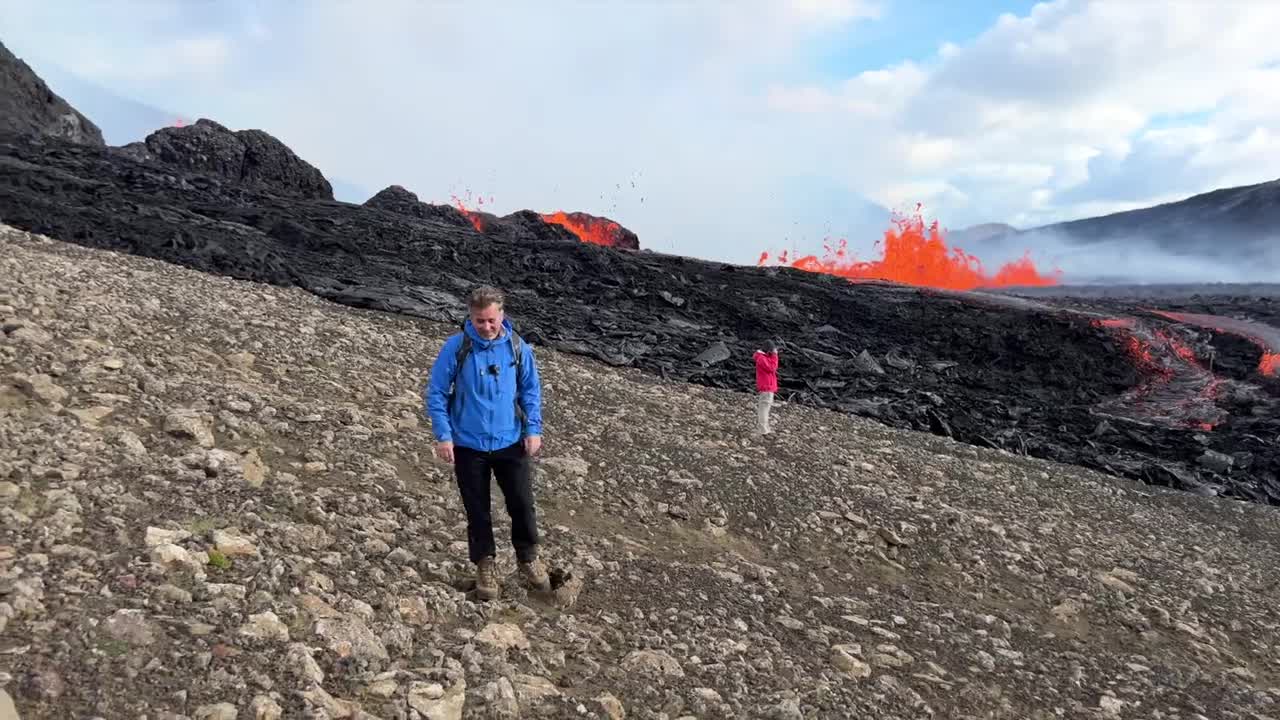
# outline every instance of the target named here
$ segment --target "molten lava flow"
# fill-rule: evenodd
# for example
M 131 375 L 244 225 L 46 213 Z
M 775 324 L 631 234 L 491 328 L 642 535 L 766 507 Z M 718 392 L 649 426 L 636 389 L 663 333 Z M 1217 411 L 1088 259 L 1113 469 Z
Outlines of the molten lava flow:
M 1114 415 L 1147 421 L 1177 424 L 1202 430 L 1211 430 L 1225 419 L 1226 415 L 1216 403 L 1222 381 L 1207 370 L 1190 347 L 1163 329 L 1153 329 L 1133 318 L 1121 317 L 1093 320 L 1093 325 L 1107 328 L 1118 335 L 1134 365 L 1144 377 L 1143 383 L 1114 402 L 1110 403 L 1109 412 Z
M 868 262 L 857 261 L 847 257 L 847 240 L 841 239 L 836 247 L 824 246 L 827 254 L 821 259 L 812 255 L 799 258 L 789 263 L 791 267 L 814 272 L 821 272 L 853 279 L 879 279 L 917 285 L 967 291 L 981 287 L 1036 286 L 1057 285 L 1062 272 L 1057 270 L 1047 275 L 1040 272 L 1028 255 L 1004 265 L 993 275 L 986 274 L 979 259 L 956 248 L 949 250 L 936 220 L 926 226 L 917 206 L 917 214 L 911 217 L 894 216 L 891 220 L 893 226 L 886 231 L 882 243 L 882 259 Z M 769 260 L 769 253 L 764 252 L 757 265 L 763 265 Z M 779 264 L 788 265 L 786 252 L 779 257 Z
M 558 211 L 554 213 L 539 215 L 544 221 L 562 226 L 572 232 L 583 242 L 610 247 L 615 247 L 619 246 L 624 233 L 622 226 L 613 221 L 580 213 L 567 213 L 563 211 Z
M 1233 334 L 1244 338 L 1261 348 L 1262 354 L 1258 368 L 1259 373 L 1267 377 L 1280 377 L 1280 331 L 1273 327 L 1257 322 L 1204 314 L 1175 312 L 1159 310 L 1148 310 L 1153 314 L 1178 322 L 1187 323 L 1224 333 Z
M 1275 377 L 1280 376 L 1280 353 L 1264 352 L 1259 365 L 1259 369 L 1262 375 L 1269 377 Z

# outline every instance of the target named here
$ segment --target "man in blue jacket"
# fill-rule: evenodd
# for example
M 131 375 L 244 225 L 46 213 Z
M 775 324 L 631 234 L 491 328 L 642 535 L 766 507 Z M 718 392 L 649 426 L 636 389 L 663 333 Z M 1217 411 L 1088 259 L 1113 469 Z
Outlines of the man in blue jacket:
M 491 516 L 490 477 L 495 475 L 512 522 L 512 543 L 524 581 L 541 590 L 550 589 L 548 573 L 538 555 L 538 542 L 530 460 L 541 448 L 541 387 L 533 350 L 519 337 L 504 316 L 504 296 L 493 287 L 479 287 L 468 298 L 469 318 L 463 325 L 463 332 L 448 338 L 432 366 L 430 380 L 423 394 L 436 442 L 436 455 L 454 465 L 455 475 L 467 517 L 469 555 L 476 568 L 476 592 L 481 599 L 495 599 L 501 594 L 494 562 L 496 552 Z

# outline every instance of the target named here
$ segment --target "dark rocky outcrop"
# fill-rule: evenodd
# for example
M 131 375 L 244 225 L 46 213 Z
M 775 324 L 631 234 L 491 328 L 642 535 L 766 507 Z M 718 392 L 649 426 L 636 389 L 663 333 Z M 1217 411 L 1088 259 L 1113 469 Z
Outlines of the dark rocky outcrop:
M 50 89 L 30 67 L 0 43 L 0 131 L 61 138 L 76 143 L 98 146 L 106 146 L 101 130 L 97 126 Z
M 399 185 L 391 185 L 364 202 L 365 206 L 422 219 L 440 220 L 451 224 L 471 226 L 485 235 L 514 238 L 532 236 L 543 241 L 572 240 L 629 250 L 640 250 L 638 235 L 613 220 L 580 212 L 561 212 L 541 214 L 525 209 L 502 217 L 480 210 L 464 210 L 453 206 L 424 203 L 414 193 Z
M 423 219 L 437 220 L 460 226 L 470 226 L 470 222 L 460 210 L 451 206 L 430 204 L 421 201 L 416 194 L 399 185 L 392 185 L 380 191 L 363 203 L 363 206 Z
M 149 135 L 143 143 L 133 143 L 118 149 L 120 154 L 138 161 L 158 161 L 174 167 L 216 176 L 237 183 L 268 188 L 276 194 L 312 199 L 333 200 L 332 187 L 320 171 L 300 158 L 282 142 L 262 130 L 233 131 L 212 120 L 203 118 L 188 126 L 163 128 Z

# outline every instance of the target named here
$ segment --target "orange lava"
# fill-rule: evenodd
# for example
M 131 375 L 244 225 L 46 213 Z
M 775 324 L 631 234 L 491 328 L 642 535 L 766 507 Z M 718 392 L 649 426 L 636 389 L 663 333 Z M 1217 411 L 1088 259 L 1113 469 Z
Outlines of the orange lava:
M 174 123 L 173 127 L 184 127 L 186 123 L 183 118 L 177 118 Z
M 1136 324 L 1134 320 L 1130 318 L 1107 318 L 1095 322 L 1095 324 L 1105 327 L 1112 328 L 1133 328 Z
M 1262 357 L 1259 366 L 1259 370 L 1263 376 L 1274 377 L 1280 376 L 1280 353 L 1275 353 L 1265 352 Z
M 1230 325 L 1235 321 L 1228 319 L 1218 319 L 1211 316 L 1192 313 L 1173 312 L 1153 309 L 1148 312 L 1179 322 L 1188 322 L 1245 338 L 1260 348 L 1262 352 L 1258 367 L 1259 373 L 1265 377 L 1280 377 L 1280 353 L 1275 352 L 1275 341 L 1254 333 Z
M 979 259 L 958 248 L 948 248 L 936 220 L 927 225 L 918 211 L 913 217 L 894 216 L 891 221 L 893 226 L 886 231 L 882 242 L 876 243 L 882 247 L 882 259 L 873 261 L 858 261 L 848 256 L 846 240 L 841 239 L 835 249 L 826 245 L 823 259 L 810 255 L 788 262 L 787 252 L 783 252 L 778 259 L 779 264 L 813 272 L 820 272 L 853 279 L 879 279 L 915 285 L 966 291 L 980 287 L 1045 286 L 1057 285 L 1062 277 L 1060 269 L 1047 274 L 1041 272 L 1026 253 L 1021 259 L 1004 264 L 992 276 L 986 273 Z M 767 251 L 761 254 L 758 265 L 763 265 L 770 259 Z
M 622 236 L 623 230 L 618 223 L 605 219 L 576 213 L 572 215 L 563 211 L 559 211 L 552 213 L 539 215 L 544 221 L 562 226 L 571 231 L 583 242 L 610 247 L 618 247 L 618 239 Z
M 458 209 L 470 222 L 477 231 L 483 233 L 485 229 L 483 217 L 475 210 L 469 209 L 466 205 L 463 200 L 455 195 L 451 195 L 451 199 Z M 478 201 L 479 206 L 484 204 L 484 199 L 482 196 Z M 471 195 L 468 191 L 468 201 Z
M 1139 325 L 1133 318 L 1119 317 L 1092 320 L 1093 325 L 1119 331 L 1127 353 L 1140 372 L 1147 376 L 1146 383 L 1136 390 L 1134 397 L 1140 404 L 1160 394 L 1160 388 L 1177 380 L 1180 373 L 1202 378 L 1206 380 L 1193 397 L 1176 402 L 1188 417 L 1184 422 L 1186 426 L 1206 431 L 1212 431 L 1221 421 L 1208 421 L 1196 417 L 1196 408 L 1215 407 L 1222 381 L 1206 369 L 1192 348 L 1168 332 L 1158 329 L 1152 331 L 1150 341 L 1138 336 Z M 1157 352 L 1156 344 L 1166 352 Z

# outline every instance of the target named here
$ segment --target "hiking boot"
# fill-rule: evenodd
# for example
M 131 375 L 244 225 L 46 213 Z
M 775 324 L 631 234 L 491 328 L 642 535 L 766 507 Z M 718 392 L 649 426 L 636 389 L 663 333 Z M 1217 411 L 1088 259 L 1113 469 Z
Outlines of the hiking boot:
M 526 563 L 519 563 L 520 570 L 527 584 L 534 588 L 545 592 L 551 590 L 550 580 L 546 569 L 540 558 L 535 558 Z
M 475 587 L 477 595 L 481 600 L 490 600 L 497 599 L 500 595 L 500 588 L 497 575 L 494 558 L 484 558 L 476 564 Z

